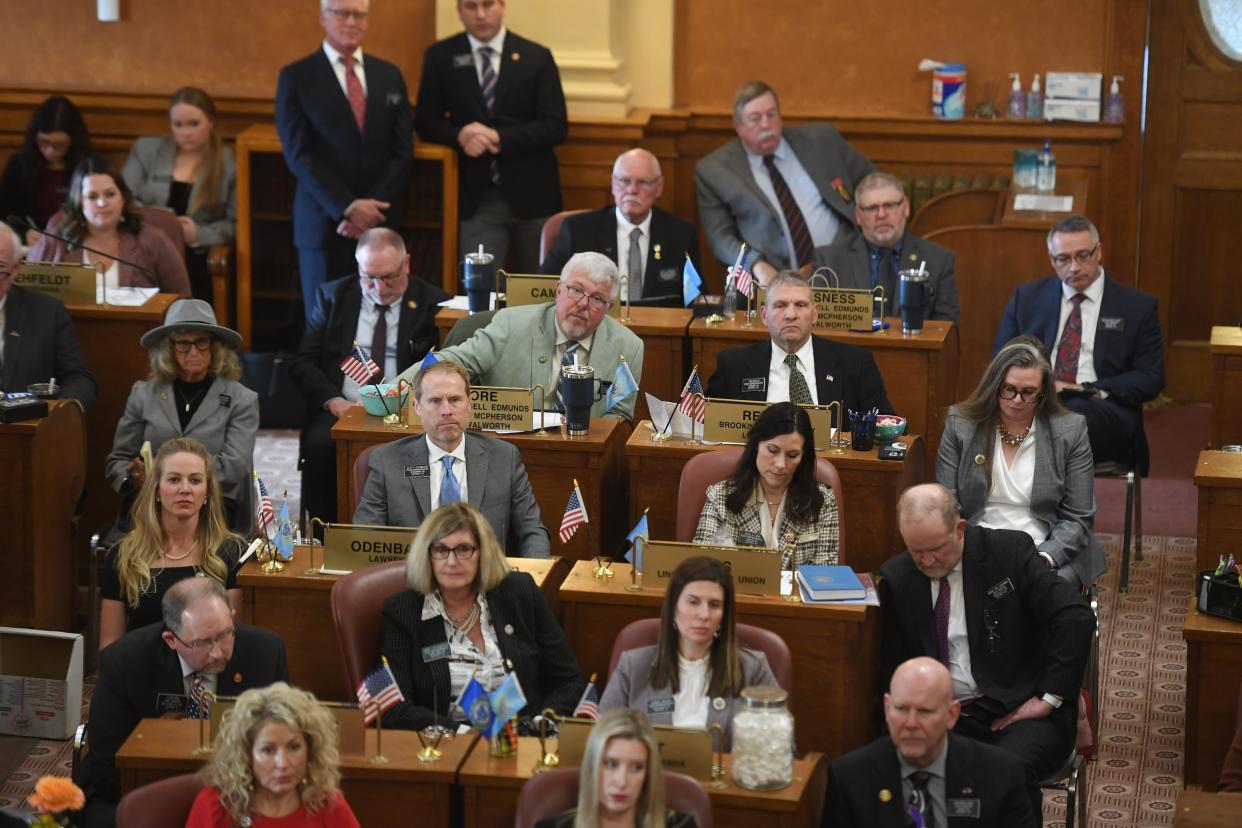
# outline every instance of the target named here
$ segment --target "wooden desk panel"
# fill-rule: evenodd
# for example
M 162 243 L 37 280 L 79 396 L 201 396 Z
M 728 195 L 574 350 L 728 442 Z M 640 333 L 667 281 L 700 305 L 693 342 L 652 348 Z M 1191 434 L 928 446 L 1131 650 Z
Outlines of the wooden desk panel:
M 815 329 L 814 334 L 823 338 L 867 348 L 871 351 L 884 380 L 887 395 L 896 412 L 908 420 L 907 433 L 923 435 L 927 445 L 925 464 L 927 478 L 932 480 L 940 437 L 948 407 L 955 402 L 959 360 L 958 329 L 951 322 L 928 320 L 919 336 L 902 336 L 899 318 L 889 318 L 890 328 L 886 332 L 864 333 L 841 330 Z M 697 364 L 705 386 L 716 370 L 716 360 L 720 351 L 752 344 L 768 337 L 768 331 L 758 320 L 752 328 L 745 327 L 740 317 L 710 326 L 702 319 L 695 319 L 689 326 L 693 363 Z
M 1196 556 L 1196 570 L 1215 569 L 1221 554 L 1234 554 L 1242 545 L 1242 453 L 1235 453 L 1205 450 L 1200 452 L 1195 471 L 1194 481 L 1198 490 L 1198 522 Z
M 285 641 L 290 677 L 294 683 L 312 692 L 322 700 L 355 702 L 354 688 L 349 685 L 332 622 L 330 593 L 339 576 L 332 574 L 304 574 L 310 561 L 309 547 L 298 546 L 284 572 L 265 574 L 257 562 L 250 560 L 238 574 L 238 585 L 243 591 L 244 621 L 277 632 Z M 511 568 L 529 573 L 543 590 L 557 617 L 561 618 L 559 588 L 571 568 L 564 558 L 546 559 L 507 558 Z M 316 566 L 322 566 L 322 548 L 315 549 Z
M 1212 363 L 1212 398 L 1211 447 L 1219 450 L 1225 444 L 1242 443 L 1242 328 L 1231 326 L 1214 326 L 1211 333 L 1210 348 Z
M 1216 793 L 1199 790 L 1184 790 L 1179 793 L 1174 818 L 1174 828 L 1234 828 L 1242 823 L 1242 794 L 1234 793 Z
M 460 815 L 455 812 L 453 793 L 458 768 L 474 747 L 474 736 L 459 736 L 441 743 L 443 757 L 436 763 L 424 763 L 415 758 L 420 746 L 416 733 L 409 731 L 385 731 L 383 735 L 383 753 L 390 761 L 385 764 L 372 764 L 369 759 L 376 751 L 376 732 L 369 728 L 366 734 L 367 757 L 341 756 L 342 791 L 362 826 L 385 825 L 408 821 L 411 815 L 418 814 L 417 825 L 448 828 L 460 824 Z M 144 719 L 121 747 L 116 757 L 123 793 L 154 781 L 199 770 L 207 757 L 193 755 L 191 750 L 198 745 L 198 722 L 187 719 Z
M 561 431 L 550 431 L 545 437 L 530 433 L 493 435 L 519 448 L 545 526 L 549 532 L 553 552 L 572 560 L 591 558 L 600 548 L 610 553 L 618 549 L 630 528 L 627 521 L 628 470 L 624 458 L 624 444 L 630 433 L 630 424 L 619 419 L 592 419 L 590 433 L 581 437 L 568 437 Z M 356 458 L 367 446 L 385 443 L 420 433 L 413 428 L 404 430 L 384 425 L 381 418 L 368 416 L 361 406 L 356 406 L 337 422 L 331 432 L 337 446 L 338 515 L 352 517 L 358 494 L 354 487 L 353 468 Z M 591 526 L 579 528 L 568 544 L 561 544 L 557 535 L 575 476 L 579 482 Z
M 1208 790 L 1215 789 L 1224 759 L 1235 732 L 1239 690 L 1242 685 L 1242 623 L 1200 613 L 1196 610 L 1197 598 L 1192 598 L 1183 633 L 1187 648 L 1186 732 L 1185 740 L 1184 781 L 1186 785 L 1199 785 Z
M 790 828 L 819 825 L 827 782 L 827 759 L 820 753 L 813 752 L 795 761 L 793 784 L 781 790 L 757 792 L 740 788 L 731 783 L 722 791 L 704 785 L 711 798 L 714 824 L 723 828 L 753 828 L 757 825 Z M 522 785 L 533 776 L 533 768 L 540 755 L 538 739 L 521 738 L 516 755 L 504 758 L 491 757 L 480 747 L 475 749 L 460 767 L 458 781 L 463 791 L 465 827 L 470 828 L 507 828 L 515 824 L 517 800 Z M 731 766 L 731 756 L 725 755 L 726 779 Z M 555 740 L 551 740 L 549 748 L 555 750 Z
M 789 705 L 796 721 L 797 750 L 818 751 L 833 757 L 869 742 L 871 713 L 874 702 L 879 640 L 879 608 L 854 605 L 807 605 L 774 597 L 737 594 L 738 621 L 771 630 L 781 636 L 789 646 L 795 670 Z M 632 569 L 628 564 L 614 563 L 615 578 L 602 582 L 594 580 L 592 562 L 577 562 L 561 588 L 566 636 L 585 674 L 607 675 L 612 644 L 620 630 L 631 621 L 658 616 L 664 592 L 661 588 L 627 592 Z
M 844 456 L 818 452 L 837 468 L 842 484 L 841 524 L 845 531 L 845 561 L 860 572 L 875 572 L 886 559 L 905 547 L 896 529 L 895 509 L 897 498 L 904 489 L 924 480 L 924 445 L 921 436 L 901 438 L 910 447 L 903 462 L 879 460 L 875 448 L 869 452 L 848 451 Z M 630 469 L 630 524 L 636 523 L 643 509 L 648 509 L 648 524 L 652 539 L 676 540 L 677 496 L 682 469 L 691 457 L 701 452 L 717 450 L 727 446 L 689 445 L 684 438 L 674 437 L 658 444 L 650 440 L 650 423 L 646 420 L 638 425 L 626 445 L 626 454 Z

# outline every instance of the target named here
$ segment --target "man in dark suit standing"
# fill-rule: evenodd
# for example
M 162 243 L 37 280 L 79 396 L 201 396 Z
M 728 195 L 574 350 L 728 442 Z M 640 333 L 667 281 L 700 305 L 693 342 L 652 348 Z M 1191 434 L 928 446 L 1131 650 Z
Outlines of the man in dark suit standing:
M 227 593 L 221 583 L 210 577 L 188 578 L 173 585 L 162 598 L 163 621 L 130 632 L 100 652 L 98 680 L 90 704 L 88 753 L 77 780 L 86 793 L 85 827 L 98 828 L 115 825 L 115 807 L 121 795 L 119 773 L 115 765 L 115 754 L 142 719 L 161 717 L 210 718 L 211 701 L 218 696 L 235 697 L 245 690 L 289 680 L 284 643 L 275 633 L 234 621 Z
M 887 172 L 874 172 L 865 177 L 855 190 L 854 216 L 862 234 L 841 235 L 830 245 L 816 248 L 814 252 L 814 268 L 829 267 L 835 272 L 841 288 L 870 290 L 881 284 L 885 291 L 884 315 L 897 316 L 900 312 L 898 287 L 900 270 L 918 270 L 923 263 L 928 274 L 924 318 L 959 322 L 959 303 L 955 277 L 955 254 L 950 250 L 906 231 L 910 208 L 902 182 Z
M 909 551 L 888 559 L 881 568 L 881 600 L 885 610 L 881 653 L 882 687 L 888 687 L 898 664 L 923 655 L 944 663 L 952 676 L 953 694 L 963 707 L 953 732 L 1006 749 L 1021 759 L 1034 814 L 1041 814 L 1042 796 L 1038 784 L 1065 761 L 1075 743 L 1078 699 L 1096 620 L 1077 589 L 1046 566 L 1026 532 L 968 527 L 948 490 L 937 484 L 922 484 L 904 491 L 897 508 L 899 529 Z
M 833 760 L 829 772 L 829 786 L 823 819 L 824 828 L 852 828 L 856 826 L 904 828 L 917 812 L 925 825 L 940 828 L 963 826 L 1006 828 L 1037 825 L 1025 788 L 1023 769 L 1015 757 L 1005 751 L 949 732 L 960 716 L 960 702 L 953 698 L 953 685 L 949 670 L 932 658 L 916 657 L 896 669 L 884 698 L 884 713 L 889 735 Z
M 471 415 L 469 376 L 461 365 L 447 360 L 429 365 L 417 374 L 412 387 L 415 408 L 422 422 L 424 433 L 382 445 L 371 453 L 368 477 L 353 518 L 354 523 L 419 527 L 430 512 L 444 504 L 465 501 L 477 507 L 489 521 L 506 555 L 514 557 L 549 557 L 549 540 L 518 449 L 490 435 L 466 431 Z
M 716 369 L 707 386 L 707 397 L 826 405 L 835 400 L 841 401 L 846 409 L 865 411 L 874 407 L 885 413 L 894 413 L 887 397 L 883 379 L 871 353 L 863 348 L 814 336 L 810 333 L 819 315 L 808 282 L 797 273 L 782 270 L 770 282 L 759 314 L 770 332 L 770 338 L 754 345 L 725 350 L 718 355 Z
M 697 271 L 699 264 L 698 230 L 693 225 L 655 205 L 664 190 L 659 162 L 655 155 L 643 148 L 635 148 L 618 155 L 612 171 L 612 189 L 615 205 L 566 217 L 552 246 L 540 266 L 541 274 L 558 274 L 573 254 L 586 251 L 601 252 L 615 261 L 621 274 L 627 277 L 630 302 L 646 300 L 646 304 L 682 308 L 682 271 L 685 258 L 689 256 Z
M 504 267 L 511 243 L 517 249 L 512 263 L 514 272 L 537 273 L 539 236 L 544 219 L 562 209 L 558 164 L 553 148 L 565 140 L 568 129 L 566 106 L 558 70 L 550 50 L 506 30 L 504 23 L 505 0 L 457 0 L 458 15 L 467 30 L 429 46 L 425 54 L 416 108 L 416 129 L 423 140 L 458 148 L 460 178 L 460 250 L 473 253 L 481 245 Z
M 325 284 L 319 290 L 308 327 L 290 367 L 291 376 L 309 402 L 310 416 L 301 436 L 302 501 L 309 515 L 327 522 L 337 521 L 336 456 L 331 430 L 339 418 L 361 401 L 361 386 L 343 373 L 340 366 L 356 342 L 369 352 L 382 373 L 374 381 L 389 378 L 394 381 L 398 373 L 421 360 L 439 341 L 434 318 L 440 302 L 450 298 L 443 290 L 420 278 L 410 278 L 410 259 L 400 235 L 388 228 L 373 228 L 357 242 L 356 263 L 357 273 Z
M 297 181 L 293 212 L 294 241 L 298 251 L 304 309 L 309 321 L 321 284 L 353 270 L 354 243 L 366 230 L 380 225 L 395 226 L 397 218 L 391 207 L 404 187 L 413 164 L 413 128 L 408 93 L 402 74 L 395 65 L 361 52 L 361 43 L 367 27 L 368 0 L 321 0 L 320 20 L 326 35 L 321 49 L 281 69 L 278 82 L 275 113 L 285 161 Z
M 1137 459 L 1141 473 L 1147 473 L 1148 452 L 1142 424 L 1142 404 L 1156 398 L 1164 387 L 1163 343 L 1156 298 L 1106 277 L 1102 264 L 1102 242 L 1094 225 L 1083 216 L 1071 215 L 1056 223 L 1048 233 L 1049 256 L 1057 275 L 1017 287 L 1002 319 L 993 352 L 1018 335 L 1028 334 L 1041 340 L 1054 359 L 1056 386 L 1064 406 L 1085 416 L 1095 461 L 1113 461 L 1129 459 L 1137 441 Z
M 0 389 L 23 393 L 30 384 L 47 382 L 54 377 L 61 388 L 61 396 L 79 401 L 84 410 L 89 410 L 97 395 L 97 383 L 82 358 L 72 321 L 65 307 L 57 298 L 13 284 L 19 267 L 20 239 L 7 224 L 0 223 L 0 354 Z

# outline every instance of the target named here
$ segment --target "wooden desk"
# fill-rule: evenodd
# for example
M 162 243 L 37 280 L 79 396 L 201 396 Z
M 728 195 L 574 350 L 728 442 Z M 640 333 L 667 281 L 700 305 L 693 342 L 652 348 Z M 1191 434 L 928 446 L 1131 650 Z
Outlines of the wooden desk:
M 1242 623 L 1200 613 L 1195 609 L 1198 598 L 1192 598 L 1183 633 L 1187 648 L 1186 730 L 1185 742 L 1184 781 L 1186 785 L 1197 784 L 1206 789 L 1215 789 L 1226 754 L 1235 732 L 1239 690 L 1242 685 Z
M 790 707 L 796 721 L 797 750 L 818 751 L 833 757 L 869 742 L 871 714 L 874 703 L 879 640 L 879 608 L 854 605 L 806 605 L 776 597 L 737 594 L 737 621 L 768 629 L 780 635 L 790 647 L 794 669 L 794 685 L 790 693 Z M 592 577 L 593 562 L 578 562 L 560 589 L 567 638 L 585 674 L 607 675 L 612 644 L 620 630 L 631 621 L 658 616 L 664 593 L 662 589 L 625 590 L 630 583 L 631 566 L 614 562 L 615 577 L 601 583 Z
M 924 480 L 924 445 L 921 436 L 901 438 L 910 448 L 902 462 L 879 460 L 875 449 L 868 452 L 847 451 L 845 455 L 818 454 L 832 462 L 840 474 L 843 490 L 840 519 L 844 529 L 846 562 L 859 571 L 877 571 L 884 560 L 905 547 L 896 529 L 895 509 L 897 498 L 904 489 Z M 626 444 L 630 486 L 630 524 L 636 523 L 644 508 L 648 509 L 648 525 L 653 539 L 675 540 L 678 489 L 682 470 L 689 459 L 698 453 L 722 449 L 728 446 L 689 445 L 685 438 L 674 437 L 658 444 L 650 440 L 650 421 L 642 421 Z
M 1227 444 L 1242 443 L 1242 328 L 1234 326 L 1214 326 L 1211 333 L 1210 350 L 1212 361 L 1212 398 L 1211 447 L 1218 449 Z
M 627 469 L 624 459 L 624 444 L 630 433 L 630 425 L 625 421 L 601 418 L 592 420 L 589 434 L 581 437 L 567 437 L 560 431 L 551 431 L 545 436 L 528 433 L 494 435 L 519 448 L 545 526 L 549 532 L 553 552 L 574 561 L 593 557 L 599 547 L 611 554 L 618 548 L 631 527 L 627 524 Z M 381 418 L 368 415 L 357 405 L 336 423 L 331 432 L 337 446 L 338 515 L 352 518 L 358 495 L 354 487 L 353 468 L 356 458 L 367 446 L 385 443 L 420 433 L 416 428 L 404 430 L 384 425 Z M 592 528 L 580 527 L 568 544 L 561 544 L 557 535 L 575 476 L 579 482 Z M 595 547 L 590 541 L 592 531 L 596 540 Z
M 1014 196 L 1020 194 L 1040 194 L 1032 189 L 1019 189 L 1012 186 L 1007 195 L 1000 224 L 1010 227 L 1048 230 L 1058 221 L 1072 214 L 1082 215 L 1086 213 L 1088 186 L 1086 179 L 1060 176 L 1057 182 L 1055 196 L 1072 196 L 1072 206 L 1069 212 L 1058 212 L 1014 209 Z
M 1234 793 L 1214 793 L 1198 790 L 1184 790 L 1179 793 L 1174 819 L 1174 828 L 1234 828 L 1242 823 L 1242 794 Z
M 238 585 L 243 591 L 244 621 L 277 632 L 285 641 L 290 677 L 297 685 L 311 691 L 321 700 L 356 701 L 354 689 L 348 681 L 331 620 L 330 593 L 339 576 L 332 574 L 305 574 L 309 561 L 309 547 L 299 546 L 283 572 L 267 574 L 252 558 L 238 573 Z M 510 567 L 529 573 L 545 592 L 559 621 L 560 615 L 559 587 L 569 572 L 569 564 L 562 558 L 539 559 L 507 558 Z M 322 548 L 315 551 L 316 566 L 322 566 Z
M 112 447 L 117 426 L 134 382 L 144 378 L 149 372 L 148 352 L 138 344 L 142 334 L 163 324 L 168 307 L 179 298 L 173 294 L 157 294 L 140 307 L 70 304 L 66 306 L 73 321 L 81 352 L 98 385 L 98 395 L 86 421 L 86 445 L 87 495 L 81 525 L 86 537 L 102 525 L 115 522 L 120 501 L 104 476 L 104 462 Z
M 827 760 L 821 753 L 813 752 L 795 761 L 793 784 L 781 790 L 757 792 L 740 788 L 730 782 L 729 787 L 720 791 L 704 785 L 711 798 L 714 824 L 723 828 L 753 828 L 757 825 L 791 828 L 798 826 L 818 826 L 824 801 L 827 777 Z M 540 755 L 539 741 L 534 738 L 521 738 L 516 756 L 501 758 L 491 757 L 481 746 L 473 751 L 459 769 L 458 781 L 463 791 L 465 828 L 509 828 L 515 821 L 517 800 L 522 785 L 531 778 L 533 768 Z M 726 768 L 731 767 L 731 756 L 726 755 Z M 549 749 L 556 749 L 554 739 Z
M 888 332 L 860 333 L 842 330 L 815 329 L 814 334 L 823 338 L 871 349 L 884 381 L 887 395 L 896 412 L 908 420 L 907 433 L 922 435 L 926 442 L 925 466 L 927 479 L 933 479 L 937 452 L 947 408 L 955 401 L 959 360 L 957 327 L 950 322 L 928 320 L 920 336 L 902 336 L 899 318 L 890 318 Z M 697 364 L 705 386 L 716 370 L 717 356 L 721 350 L 749 345 L 769 337 L 767 329 L 757 320 L 754 327 L 745 328 L 740 316 L 710 327 L 703 319 L 695 319 L 689 326 L 693 363 Z
M 0 580 L 0 625 L 67 631 L 78 630 L 73 614 L 76 592 L 72 520 L 85 480 L 85 430 L 82 411 L 75 401 L 52 401 L 47 417 L 0 426 L 0 525 L 4 530 L 4 578 Z
M 1220 554 L 1236 554 L 1242 546 L 1242 453 L 1235 453 L 1205 450 L 1200 452 L 1195 471 L 1194 481 L 1198 491 L 1198 523 L 1196 557 L 1196 571 L 1217 568 Z
M 372 764 L 367 758 L 375 754 L 376 736 L 374 729 L 368 729 L 366 734 L 367 756 L 341 756 L 342 791 L 362 826 L 393 825 L 417 813 L 417 825 L 448 828 L 460 824 L 459 814 L 455 814 L 453 790 L 458 768 L 474 746 L 473 736 L 459 736 L 441 743 L 443 757 L 435 763 L 422 763 L 415 757 L 421 745 L 413 731 L 383 731 L 383 754 L 390 760 L 385 764 Z M 191 752 L 198 744 L 198 722 L 190 719 L 144 719 L 119 749 L 116 758 L 123 793 L 164 778 L 197 771 L 207 759 Z
M 651 393 L 661 400 L 677 399 L 689 372 L 686 332 L 692 318 L 690 309 L 634 307 L 630 312 L 635 322 L 627 326 L 644 341 L 644 359 L 635 419 L 650 417 L 643 392 Z M 436 320 L 442 344 L 455 323 L 468 314 L 464 310 L 444 308 L 437 313 Z

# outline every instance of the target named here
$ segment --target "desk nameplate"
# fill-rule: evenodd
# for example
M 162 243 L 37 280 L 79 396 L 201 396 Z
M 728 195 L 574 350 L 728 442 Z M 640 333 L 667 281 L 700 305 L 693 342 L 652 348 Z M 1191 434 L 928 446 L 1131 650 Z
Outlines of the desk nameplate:
M 706 398 L 706 404 L 703 440 L 709 442 L 744 444 L 753 424 L 768 406 L 767 402 L 713 398 Z M 827 450 L 832 433 L 832 417 L 826 406 L 802 405 L 803 409 L 808 413 L 815 436 L 817 450 Z
M 516 307 L 555 301 L 557 285 L 560 277 L 556 275 L 506 273 L 505 291 L 506 307 Z M 620 318 L 621 302 L 618 298 L 609 307 L 608 315 L 616 318 Z
M 532 389 L 504 387 L 473 386 L 470 391 L 472 406 L 468 428 L 473 430 L 492 431 L 531 431 L 535 429 L 534 417 L 533 394 Z
M 711 776 L 712 752 L 712 741 L 710 731 L 653 724 L 660 751 L 661 766 L 666 770 L 687 774 L 699 780 L 709 780 Z M 580 767 L 588 736 L 595 721 L 588 719 L 566 718 L 561 720 L 556 750 L 561 767 Z
M 686 558 L 702 555 L 720 560 L 730 569 L 737 592 L 742 593 L 779 596 L 781 584 L 781 555 L 775 551 L 761 547 L 747 547 L 652 540 L 643 546 L 643 588 L 665 589 L 673 571 Z
M 373 565 L 405 560 L 417 527 L 366 526 L 351 524 L 326 524 L 324 532 L 324 551 L 323 570 L 354 571 Z M 416 473 L 420 467 L 408 467 Z
M 867 290 L 827 288 L 812 288 L 812 298 L 818 310 L 818 317 L 815 323 L 816 328 L 859 330 L 870 330 L 873 324 L 873 298 L 871 292 Z M 893 296 L 885 299 L 891 304 Z
M 328 709 L 336 721 L 339 737 L 339 753 L 344 756 L 366 756 L 365 741 L 365 728 L 363 712 L 357 704 L 353 704 L 319 700 L 319 704 Z M 214 699 L 211 706 L 210 731 L 212 742 L 219 730 L 224 715 L 236 706 L 237 698 L 220 696 Z
M 92 265 L 84 264 L 39 262 L 25 262 L 20 267 L 14 282 L 28 289 L 54 296 L 66 304 L 96 305 L 96 292 L 97 272 Z

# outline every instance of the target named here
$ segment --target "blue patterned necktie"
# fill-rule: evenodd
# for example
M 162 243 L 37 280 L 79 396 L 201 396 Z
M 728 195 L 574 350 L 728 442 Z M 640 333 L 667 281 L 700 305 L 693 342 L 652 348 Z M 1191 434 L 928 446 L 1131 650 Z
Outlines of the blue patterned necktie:
M 575 365 L 574 355 L 581 346 L 580 342 L 571 340 L 565 343 L 566 347 L 560 362 L 561 368 Z M 560 375 L 558 372 L 557 379 L 557 392 L 556 390 L 557 401 L 561 411 L 565 412 L 565 404 L 561 393 L 560 380 Z
M 459 502 L 461 498 L 460 486 L 452 471 L 453 462 L 456 458 L 451 455 L 446 455 L 441 458 L 444 465 L 444 472 L 440 489 L 439 502 L 440 506 Z

